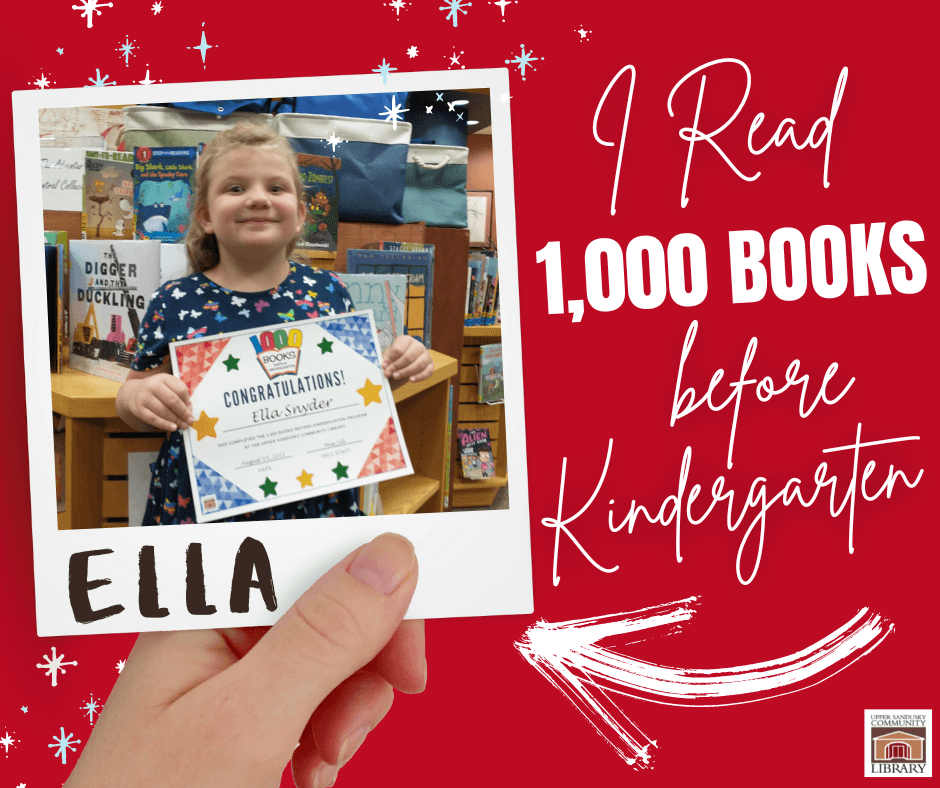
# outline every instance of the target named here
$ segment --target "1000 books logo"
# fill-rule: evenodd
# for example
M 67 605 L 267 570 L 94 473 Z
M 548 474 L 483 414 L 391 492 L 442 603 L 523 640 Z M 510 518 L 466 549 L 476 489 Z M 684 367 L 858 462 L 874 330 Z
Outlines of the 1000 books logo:
M 931 710 L 865 710 L 865 775 L 872 777 L 927 777 L 931 776 L 932 747 L 931 742 Z

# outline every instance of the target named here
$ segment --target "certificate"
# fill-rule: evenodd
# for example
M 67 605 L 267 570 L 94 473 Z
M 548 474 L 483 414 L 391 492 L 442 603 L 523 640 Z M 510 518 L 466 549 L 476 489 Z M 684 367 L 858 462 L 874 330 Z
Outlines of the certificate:
M 196 420 L 184 434 L 197 521 L 206 522 L 413 473 L 389 386 L 381 366 L 381 356 L 371 309 L 366 311 L 247 330 L 172 343 L 170 355 L 174 372 L 188 387 Z

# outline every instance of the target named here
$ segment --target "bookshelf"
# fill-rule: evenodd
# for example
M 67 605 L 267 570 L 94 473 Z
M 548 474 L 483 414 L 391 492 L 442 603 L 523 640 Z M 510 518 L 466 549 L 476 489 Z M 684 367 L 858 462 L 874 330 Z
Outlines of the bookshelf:
M 464 344 L 461 357 L 460 390 L 457 424 L 458 429 L 485 428 L 489 431 L 494 458 L 495 474 L 493 478 L 480 480 L 466 480 L 459 475 L 460 460 L 455 451 L 454 457 L 456 474 L 454 483 L 453 506 L 457 508 L 491 506 L 499 489 L 508 484 L 507 458 L 505 444 L 505 410 L 503 405 L 490 405 L 477 403 L 478 381 L 478 369 L 480 361 L 479 345 L 498 343 L 501 339 L 501 327 L 497 325 L 482 326 L 468 326 L 464 328 Z
M 65 453 L 64 466 L 66 509 L 58 514 L 58 529 L 63 530 L 128 526 L 127 452 L 159 450 L 165 434 L 134 432 L 118 419 L 115 404 L 119 383 L 67 368 L 62 374 L 51 374 L 52 410 L 65 418 Z M 416 384 L 406 383 L 393 392 L 405 442 L 415 470 L 415 475 L 379 483 L 385 514 L 442 511 L 448 455 L 446 439 L 450 379 L 457 374 L 458 364 L 455 358 L 431 350 L 436 372 L 429 379 Z

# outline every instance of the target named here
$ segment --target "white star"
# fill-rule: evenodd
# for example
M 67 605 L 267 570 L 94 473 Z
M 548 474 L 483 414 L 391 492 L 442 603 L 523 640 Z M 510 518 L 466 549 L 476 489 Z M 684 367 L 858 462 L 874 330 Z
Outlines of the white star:
M 55 647 L 52 647 L 52 658 L 44 654 L 45 664 L 39 662 L 35 667 L 46 670 L 46 675 L 52 677 L 52 687 L 57 686 L 57 678 L 58 672 L 66 673 L 63 664 L 77 666 L 77 661 L 69 662 L 64 662 L 64 654 L 57 655 Z
M 20 708 L 23 713 L 27 713 L 28 712 L 28 708 L 27 706 L 24 706 Z
M 418 52 L 418 50 L 416 46 L 412 46 L 407 50 L 407 54 L 409 58 L 413 58 L 417 56 Z
M 83 4 L 78 6 L 73 5 L 72 10 L 82 10 L 81 16 L 86 17 L 87 21 L 87 28 L 93 27 L 93 18 L 95 13 L 101 15 L 100 7 L 113 7 L 111 3 L 98 3 L 98 0 L 79 0 Z
M 336 146 L 342 142 L 342 139 L 337 137 L 334 130 L 326 141 L 331 147 L 334 154 L 336 150 Z
M 161 12 L 162 8 L 162 4 L 158 1 L 159 2 L 155 2 L 151 8 L 154 14 L 158 14 Z
M 499 97 L 499 101 L 506 103 L 511 99 L 511 95 L 508 93 L 502 93 Z
M 393 7 L 396 11 L 396 17 L 398 17 L 400 10 L 404 7 L 406 3 L 402 0 L 392 0 L 392 2 L 388 3 L 389 7 Z
M 147 68 L 146 75 L 144 79 L 139 81 L 139 84 L 145 85 L 154 84 L 155 80 L 150 79 L 149 74 L 149 68 Z
M 401 113 L 411 111 L 408 109 L 403 109 L 401 105 L 397 104 L 396 98 L 393 94 L 391 108 L 385 107 L 385 112 L 379 113 L 380 116 L 385 116 L 385 123 L 392 122 L 393 130 L 397 130 L 397 123 L 399 120 L 403 121 Z
M 432 114 L 433 106 L 434 105 L 427 106 L 426 104 L 426 114 Z
M 64 50 L 63 48 L 57 48 L 57 53 L 61 55 L 62 53 L 63 55 Z
M 115 667 L 120 674 L 123 670 L 125 665 L 125 660 L 119 660 Z
M 3 746 L 5 748 L 5 752 L 8 753 L 10 746 L 14 744 L 17 740 L 13 739 L 6 730 L 4 738 L 0 738 L 0 746 Z
M 457 102 L 447 102 L 448 106 L 448 111 L 450 112 L 454 112 L 455 110 L 455 103 Z
M 449 69 L 452 65 L 461 66 L 461 68 L 465 68 L 460 64 L 459 57 L 465 52 L 461 51 L 459 55 L 454 51 L 449 58 L 450 62 L 448 66 Z
M 500 7 L 502 17 L 506 16 L 505 15 L 505 7 L 511 4 L 511 0 L 497 0 L 491 4 Z
M 45 76 L 43 72 L 40 78 L 34 81 L 33 84 L 42 89 L 46 87 L 50 84 L 49 80 Z

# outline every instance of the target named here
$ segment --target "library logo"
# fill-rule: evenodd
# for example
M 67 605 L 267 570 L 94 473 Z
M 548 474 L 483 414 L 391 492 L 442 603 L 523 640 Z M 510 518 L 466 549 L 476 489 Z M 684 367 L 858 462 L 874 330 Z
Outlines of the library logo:
M 265 331 L 257 335 L 249 336 L 257 355 L 258 360 L 269 379 L 286 374 L 297 375 L 299 367 L 299 361 L 303 336 L 302 332 L 297 329 L 286 330 L 279 329 L 272 331 Z
M 932 753 L 931 740 L 932 710 L 865 710 L 865 775 L 871 777 L 928 777 L 932 775 L 931 764 Z

